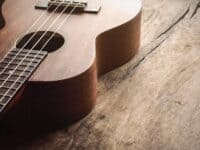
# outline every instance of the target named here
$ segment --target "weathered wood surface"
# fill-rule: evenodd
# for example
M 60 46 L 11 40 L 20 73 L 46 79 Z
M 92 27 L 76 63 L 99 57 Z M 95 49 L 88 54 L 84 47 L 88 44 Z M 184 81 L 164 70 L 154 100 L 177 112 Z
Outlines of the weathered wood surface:
M 145 150 L 149 149 L 156 150 L 162 149 L 171 150 L 200 150 L 200 68 L 200 0 L 144 0 L 143 5 L 142 44 L 139 54 L 127 64 L 105 75 L 99 79 L 97 105 L 93 112 L 83 120 L 71 126 L 49 134 L 35 140 L 19 146 L 15 149 L 38 150 L 72 150 L 81 149 L 93 150 L 97 149 L 108 150 Z

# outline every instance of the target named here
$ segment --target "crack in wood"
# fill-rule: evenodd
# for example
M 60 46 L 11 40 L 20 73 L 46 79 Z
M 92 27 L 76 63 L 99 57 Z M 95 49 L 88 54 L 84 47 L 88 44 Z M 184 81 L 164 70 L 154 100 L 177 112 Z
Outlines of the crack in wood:
M 157 49 L 163 44 L 161 43 L 165 43 L 163 42 L 169 37 L 164 38 L 161 42 L 160 42 L 156 45 L 154 46 L 156 47 L 154 47 L 140 59 L 137 64 L 135 64 L 132 68 L 128 68 L 132 71 L 135 70 L 145 59 Z M 125 78 L 126 78 L 126 77 L 125 76 Z M 123 77 L 123 79 L 124 79 L 124 78 Z
M 182 20 L 186 17 L 185 16 L 189 13 L 190 9 L 190 7 L 188 7 L 184 13 L 182 14 L 184 15 L 182 15 L 170 26 L 163 32 L 160 34 L 159 34 L 157 38 L 158 38 L 165 34 L 169 31 L 175 26 Z
M 161 37 L 155 40 L 153 45 L 152 47 L 152 43 L 150 44 L 145 48 L 143 49 L 149 48 L 150 50 L 145 54 L 136 62 L 132 65 L 126 69 L 127 71 L 119 76 L 116 77 L 111 75 L 107 76 L 104 78 L 106 87 L 106 91 L 107 91 L 111 89 L 122 82 L 123 81 L 129 77 L 132 76 L 135 71 L 138 67 L 146 58 L 160 47 L 165 41 L 166 40 L 168 39 L 168 36 L 164 36 L 166 37 Z M 149 47 L 150 45 L 151 49 Z M 100 94 L 99 91 L 98 94 Z M 110 82 L 111 81 L 113 82 Z
M 157 40 L 161 37 L 168 32 L 182 20 L 184 19 L 189 12 L 190 11 L 190 7 L 188 7 L 184 13 L 170 26 L 163 32 L 160 34 L 159 35 L 156 39 Z M 131 70 L 135 70 L 146 58 L 147 57 L 152 53 L 158 48 L 160 47 L 160 45 L 169 37 L 167 37 L 159 43 L 152 49 L 141 59 L 139 60 L 137 64 L 135 64 L 132 68 L 128 68 Z M 195 15 L 200 7 L 200 0 L 196 7 L 193 13 L 191 18 Z
M 198 10 L 200 7 L 200 0 L 196 7 L 194 11 L 191 16 L 192 19 L 196 14 Z

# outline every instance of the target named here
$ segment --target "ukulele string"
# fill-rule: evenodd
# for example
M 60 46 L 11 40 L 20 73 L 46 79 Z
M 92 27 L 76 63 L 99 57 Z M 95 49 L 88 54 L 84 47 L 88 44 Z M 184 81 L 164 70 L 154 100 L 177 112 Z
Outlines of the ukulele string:
M 27 69 L 29 68 L 31 64 L 35 59 L 41 52 L 43 49 L 40 49 L 36 55 L 34 57 L 29 63 L 25 69 L 20 73 L 18 79 L 12 83 L 10 88 L 8 88 L 6 92 L 0 99 L 1 100 L 9 93 L 12 88 L 13 90 L 13 88 L 15 84 L 20 78 L 21 74 L 22 76 L 26 70 Z M 70 12 L 66 18 L 64 19 L 56 30 L 56 31 L 59 30 L 59 29 L 68 19 L 75 10 L 80 3 L 81 2 L 77 3 L 74 7 Z M 29 55 L 26 55 L 19 63 L 14 69 L 15 70 L 11 70 L 14 72 L 21 63 L 22 65 L 22 61 Z M 59 17 L 65 12 L 68 7 L 67 5 L 64 10 L 63 10 L 59 16 Z M 47 43 L 52 39 L 49 39 L 53 37 L 53 36 L 51 37 L 47 40 L 49 41 L 44 44 L 46 45 L 46 43 L 49 44 Z M 4 84 L 3 85 L 7 82 L 5 81 L 9 78 L 8 76 L 6 80 L 4 80 Z M 34 47 L 31 47 L 33 48 L 29 51 L 33 50 Z M 42 39 L 37 40 L 39 41 Z M 10 76 L 13 74 L 8 75 Z M 56 33 L 55 31 L 54 34 Z
M 1 75 L 7 68 L 8 70 L 8 67 L 14 60 L 18 55 L 19 54 L 23 51 L 23 50 L 36 35 L 39 30 L 45 25 L 48 20 L 49 22 L 49 19 L 53 16 L 51 15 L 55 12 L 52 12 L 52 14 L 46 18 L 46 19 L 40 26 L 37 30 L 35 33 L 34 31 L 34 33 L 23 46 L 23 47 L 19 49 L 19 51 L 14 55 L 16 56 L 12 57 L 11 61 L 8 63 L 7 64 L 4 68 L 0 73 Z M 38 21 L 34 23 L 25 33 L 20 36 L 20 37 L 27 34 L 40 19 L 39 18 L 42 18 L 46 13 L 44 12 L 36 21 Z M 59 5 L 55 8 L 55 10 L 53 11 L 58 11 L 56 10 L 60 7 Z M 47 9 L 48 9 L 54 4 L 50 5 Z M 6 56 L 4 56 L 5 59 L 7 55 L 8 57 L 9 51 Z M 11 50 L 15 48 L 14 45 L 11 49 Z M 0 87 L 1 89 L 1 85 L 2 85 L 1 83 Z M 2 58 L 1 63 L 3 60 Z M 60 4 L 61 5 L 63 3 Z

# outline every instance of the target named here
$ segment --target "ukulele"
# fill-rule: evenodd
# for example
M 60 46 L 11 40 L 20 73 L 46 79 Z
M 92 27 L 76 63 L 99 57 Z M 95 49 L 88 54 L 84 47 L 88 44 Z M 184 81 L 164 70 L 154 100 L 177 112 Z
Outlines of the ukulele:
M 80 119 L 87 115 L 91 111 L 95 104 L 97 91 L 97 77 L 110 71 L 122 65 L 131 59 L 137 52 L 139 47 L 140 39 L 141 5 L 141 0 L 14 0 L 0 0 L 0 96 L 0 117 L 1 121 L 8 120 L 13 124 L 21 121 L 28 122 L 36 122 L 33 124 L 55 125 L 72 122 Z

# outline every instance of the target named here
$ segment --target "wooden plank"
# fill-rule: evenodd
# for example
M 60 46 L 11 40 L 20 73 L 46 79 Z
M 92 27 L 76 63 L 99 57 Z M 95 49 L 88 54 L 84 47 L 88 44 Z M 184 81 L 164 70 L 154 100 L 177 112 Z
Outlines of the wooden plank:
M 135 58 L 125 65 L 107 74 L 99 79 L 98 92 L 98 102 L 96 108 L 89 116 L 73 125 L 44 136 L 29 143 L 23 144 L 15 149 L 42 150 L 50 149 L 69 150 L 84 149 L 91 150 L 98 149 L 109 150 L 113 149 L 122 150 L 129 150 L 137 149 L 142 150 L 151 149 L 155 150 L 164 149 L 198 150 L 200 146 L 200 79 L 200 18 L 200 0 L 144 0 L 142 35 L 142 46 L 139 53 Z

